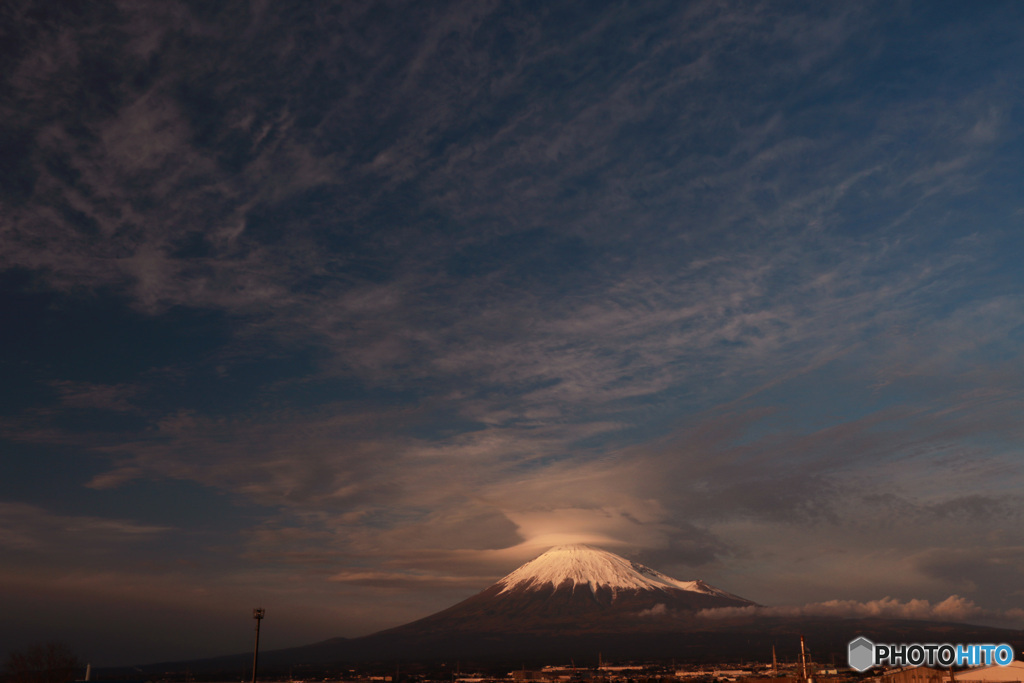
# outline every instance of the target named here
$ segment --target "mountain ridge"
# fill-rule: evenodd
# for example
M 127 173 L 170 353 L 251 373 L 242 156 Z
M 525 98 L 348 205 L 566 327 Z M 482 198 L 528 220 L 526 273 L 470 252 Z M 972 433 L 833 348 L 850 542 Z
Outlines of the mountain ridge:
M 513 571 L 480 592 L 448 608 L 409 623 L 356 638 L 333 638 L 305 646 L 261 653 L 261 661 L 280 669 L 293 665 L 353 662 L 470 660 L 540 662 L 597 656 L 598 651 L 613 657 L 712 661 L 730 658 L 764 658 L 778 645 L 780 654 L 796 646 L 805 633 L 812 651 L 844 658 L 847 642 L 862 634 L 879 642 L 1008 642 L 1024 647 L 1024 631 L 949 623 L 879 618 L 727 616 L 713 619 L 702 618 L 699 611 L 719 607 L 751 606 L 755 603 L 699 581 L 679 581 L 650 568 L 601 549 L 578 545 L 558 546 Z M 232 670 L 247 662 L 252 653 L 177 664 L 196 670 Z M 161 672 L 172 665 L 164 663 L 148 667 Z
M 757 604 L 699 581 L 679 581 L 650 568 L 607 551 L 579 544 L 554 547 L 518 568 L 479 593 L 445 609 L 417 620 L 378 633 L 410 640 L 447 634 L 478 637 L 484 634 L 505 638 L 530 634 L 560 637 L 568 633 L 586 634 L 665 631 L 693 619 L 700 610 L 721 607 L 743 607 Z

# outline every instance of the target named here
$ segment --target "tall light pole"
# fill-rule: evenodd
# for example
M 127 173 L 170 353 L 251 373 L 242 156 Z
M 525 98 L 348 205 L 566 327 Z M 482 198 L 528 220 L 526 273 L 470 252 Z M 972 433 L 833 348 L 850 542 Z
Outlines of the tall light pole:
M 257 679 L 257 668 L 258 656 L 259 640 L 260 624 L 265 614 L 265 610 L 262 608 L 253 608 L 253 617 L 256 621 L 255 636 L 255 642 L 253 664 L 252 683 L 256 683 Z

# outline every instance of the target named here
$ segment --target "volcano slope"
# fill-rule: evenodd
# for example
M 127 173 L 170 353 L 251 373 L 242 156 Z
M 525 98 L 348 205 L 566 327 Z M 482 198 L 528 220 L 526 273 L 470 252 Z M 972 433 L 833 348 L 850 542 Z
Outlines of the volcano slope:
M 536 656 L 540 658 L 572 652 L 635 652 L 641 654 L 666 651 L 678 638 L 679 633 L 700 624 L 697 613 L 708 608 L 756 606 L 753 602 L 696 580 L 681 581 L 605 550 L 577 544 L 556 547 L 525 564 L 476 595 L 442 611 L 414 622 L 351 641 L 334 641 L 341 650 L 356 648 L 362 657 L 378 658 L 402 653 L 403 658 L 448 657 Z
M 513 664 L 565 662 L 596 662 L 598 657 L 626 659 L 676 659 L 680 661 L 713 662 L 741 659 L 770 660 L 773 647 L 780 658 L 794 658 L 798 652 L 801 634 L 817 661 L 845 662 L 847 644 L 861 634 L 875 642 L 906 643 L 914 642 L 1011 643 L 1017 651 L 1024 647 L 1024 632 L 973 625 L 911 620 L 816 617 L 763 617 L 753 602 L 696 580 L 683 582 L 609 552 L 584 545 L 558 546 L 525 564 L 476 595 L 438 613 L 398 627 L 353 639 L 337 638 L 302 647 L 261 653 L 260 661 L 271 670 L 288 671 L 291 666 L 365 662 L 500 661 Z M 178 664 L 179 669 L 232 671 L 245 665 L 251 654 Z M 172 665 L 158 664 L 152 670 L 169 671 Z

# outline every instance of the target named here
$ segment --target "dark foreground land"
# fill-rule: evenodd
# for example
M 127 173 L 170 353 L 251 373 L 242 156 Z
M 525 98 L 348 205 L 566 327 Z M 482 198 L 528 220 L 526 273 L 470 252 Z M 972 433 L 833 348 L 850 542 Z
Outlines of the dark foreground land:
M 685 666 L 698 669 L 722 668 L 722 662 L 771 662 L 773 650 L 779 661 L 797 662 L 800 652 L 800 637 L 804 637 L 809 655 L 819 668 L 829 671 L 846 666 L 848 643 L 862 634 L 877 643 L 1009 643 L 1017 653 L 1024 649 L 1024 631 L 961 624 L 885 619 L 777 618 L 751 618 L 705 624 L 698 629 L 672 631 L 496 633 L 419 632 L 397 629 L 354 639 L 333 639 L 302 647 L 259 653 L 260 680 L 300 680 L 391 679 L 397 674 L 404 680 L 455 680 L 468 671 L 499 679 L 514 671 L 534 671 L 551 664 L 576 664 L 579 673 L 602 662 L 649 662 L 639 668 L 650 679 Z M 251 681 L 252 652 L 208 659 L 182 662 L 168 662 L 97 672 L 102 678 L 225 681 Z M 631 677 L 635 683 L 645 677 L 637 674 Z M 601 673 L 590 678 L 607 679 Z
M 571 662 L 560 665 L 547 665 L 531 668 L 496 662 L 471 664 L 459 662 L 411 663 L 386 665 L 382 663 L 344 667 L 300 667 L 287 673 L 260 674 L 258 681 L 265 683 L 485 683 L 502 681 L 520 683 L 720 683 L 724 681 L 739 681 L 743 683 L 808 683 L 799 664 L 782 662 L 775 671 L 771 662 L 722 662 L 705 665 L 645 661 L 605 663 L 601 661 L 591 666 Z M 230 678 L 198 674 L 187 672 L 168 672 L 143 679 L 150 683 L 250 683 L 252 675 Z M 844 669 L 831 669 L 829 664 L 807 662 L 807 675 L 820 683 L 856 683 L 867 676 Z M 99 683 L 127 679 L 108 678 Z M 136 672 L 135 682 L 143 683 Z

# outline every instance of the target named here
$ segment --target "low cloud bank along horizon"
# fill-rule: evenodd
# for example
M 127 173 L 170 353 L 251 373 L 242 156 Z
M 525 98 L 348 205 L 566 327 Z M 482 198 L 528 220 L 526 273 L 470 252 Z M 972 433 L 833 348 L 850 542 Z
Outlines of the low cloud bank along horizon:
M 750 606 L 713 608 L 700 610 L 696 616 L 706 619 L 730 619 L 746 617 L 824 617 L 847 618 L 883 618 L 990 624 L 995 623 L 1005 626 L 1021 627 L 1024 623 L 1024 609 L 1017 608 L 999 609 L 982 608 L 970 600 L 957 595 L 952 595 L 936 604 L 922 598 L 903 601 L 889 597 L 871 601 L 835 600 L 799 605 Z

